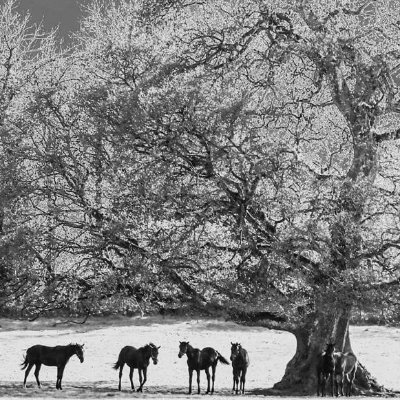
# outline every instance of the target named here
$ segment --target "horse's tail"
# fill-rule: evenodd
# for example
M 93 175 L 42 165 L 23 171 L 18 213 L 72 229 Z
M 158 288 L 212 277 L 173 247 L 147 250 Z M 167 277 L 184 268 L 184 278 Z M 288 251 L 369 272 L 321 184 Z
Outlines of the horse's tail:
M 229 363 L 218 351 L 217 354 L 217 360 L 218 360 L 224 364 L 229 365 Z
M 28 366 L 29 362 L 27 360 L 27 355 L 26 357 L 25 355 L 24 360 L 21 364 L 22 369 L 21 367 L 22 371 L 23 370 Z
M 119 359 L 114 365 L 112 368 L 116 370 L 117 370 L 123 365 L 122 361 L 121 363 Z

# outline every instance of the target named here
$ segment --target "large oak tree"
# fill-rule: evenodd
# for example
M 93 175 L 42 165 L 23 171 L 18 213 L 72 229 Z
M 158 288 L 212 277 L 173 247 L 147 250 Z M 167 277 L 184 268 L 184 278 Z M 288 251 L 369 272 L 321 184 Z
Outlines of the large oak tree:
M 297 351 L 278 389 L 300 385 L 305 391 L 312 390 L 315 380 L 314 368 L 316 356 L 328 340 L 335 340 L 337 348 L 344 351 L 351 350 L 348 327 L 352 309 L 373 293 L 398 284 L 396 263 L 398 244 L 397 188 L 398 132 L 396 70 L 398 66 L 398 6 L 392 2 L 320 2 L 306 1 L 184 2 L 149 3 L 142 9 L 127 4 L 112 13 L 96 9 L 86 27 L 86 40 L 107 63 L 93 57 L 102 68 L 104 85 L 119 85 L 118 96 L 131 111 L 108 123 L 132 137 L 131 151 L 141 150 L 157 162 L 166 163 L 172 176 L 171 192 L 180 188 L 179 196 L 165 197 L 166 212 L 177 230 L 190 227 L 192 252 L 188 252 L 184 243 L 180 243 L 180 275 L 205 300 L 232 307 L 237 318 L 261 318 L 257 323 L 292 332 L 297 338 Z M 361 367 L 357 382 L 366 389 L 375 385 Z M 161 261 L 171 269 L 177 267 L 170 256 Z

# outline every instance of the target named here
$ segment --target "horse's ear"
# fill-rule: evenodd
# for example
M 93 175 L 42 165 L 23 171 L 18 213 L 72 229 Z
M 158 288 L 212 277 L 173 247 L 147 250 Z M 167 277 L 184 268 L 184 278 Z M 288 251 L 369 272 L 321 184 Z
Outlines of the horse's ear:
M 161 346 L 158 346 L 157 349 L 160 349 Z
M 234 344 L 232 341 L 231 343 L 232 347 Z
M 83 344 L 82 343 L 81 348 L 83 348 L 85 344 Z
M 183 342 L 179 341 L 180 344 L 183 344 L 181 343 Z

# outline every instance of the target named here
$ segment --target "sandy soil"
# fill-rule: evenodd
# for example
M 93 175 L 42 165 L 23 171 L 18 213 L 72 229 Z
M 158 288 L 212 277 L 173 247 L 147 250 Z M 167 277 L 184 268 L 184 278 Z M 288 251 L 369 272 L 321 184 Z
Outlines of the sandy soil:
M 188 340 L 196 347 L 213 346 L 226 358 L 230 358 L 230 341 L 239 341 L 249 351 L 251 362 L 247 378 L 248 398 L 260 398 L 263 389 L 270 387 L 282 377 L 286 364 L 295 352 L 295 338 L 287 333 L 252 327 L 243 327 L 230 322 L 209 320 L 189 320 L 149 318 L 106 318 L 89 320 L 85 325 L 57 324 L 57 320 L 39 320 L 32 323 L 0 319 L 0 366 L 0 396 L 11 398 L 29 397 L 34 398 L 96 398 L 115 397 L 176 398 L 183 399 L 201 397 L 196 395 L 187 396 L 188 380 L 186 359 L 177 357 L 179 340 Z M 351 327 L 351 336 L 354 349 L 362 363 L 387 387 L 400 390 L 400 329 L 380 327 Z M 74 356 L 65 369 L 62 392 L 55 390 L 56 368 L 43 366 L 40 373 L 43 389 L 37 389 L 32 370 L 28 380 L 28 388 L 22 389 L 23 372 L 20 367 L 25 350 L 34 344 L 57 345 L 72 342 L 85 343 L 85 361 L 82 365 Z M 149 366 L 148 377 L 143 394 L 131 393 L 127 368 L 125 368 L 122 384 L 122 392 L 117 392 L 118 372 L 111 368 L 117 359 L 119 351 L 124 345 L 141 346 L 151 341 L 160 347 L 159 364 Z M 231 398 L 232 375 L 231 366 L 218 364 L 215 389 L 218 399 Z M 206 387 L 205 374 L 201 374 L 202 394 Z M 134 383 L 138 385 L 138 376 L 135 370 Z

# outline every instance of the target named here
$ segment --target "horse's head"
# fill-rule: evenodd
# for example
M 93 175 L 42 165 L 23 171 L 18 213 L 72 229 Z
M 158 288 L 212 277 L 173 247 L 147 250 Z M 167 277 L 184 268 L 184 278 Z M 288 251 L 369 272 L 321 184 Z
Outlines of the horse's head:
M 153 343 L 149 343 L 150 351 L 150 357 L 152 358 L 154 366 L 155 365 L 158 363 L 158 350 L 161 346 L 156 347 Z
M 81 344 L 75 344 L 74 347 L 75 353 L 76 355 L 79 359 L 82 364 L 84 360 L 83 350 L 84 344 L 80 345 Z
M 325 353 L 328 355 L 332 355 L 334 353 L 335 349 L 335 343 L 331 342 L 329 344 L 328 342 L 326 348 Z
M 232 343 L 231 341 L 231 353 L 230 360 L 233 361 L 238 355 L 241 348 L 241 344 L 237 343 Z
M 179 346 L 179 350 L 178 357 L 180 358 L 187 353 L 189 342 L 180 342 Z

